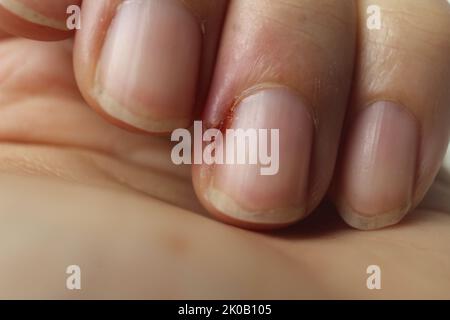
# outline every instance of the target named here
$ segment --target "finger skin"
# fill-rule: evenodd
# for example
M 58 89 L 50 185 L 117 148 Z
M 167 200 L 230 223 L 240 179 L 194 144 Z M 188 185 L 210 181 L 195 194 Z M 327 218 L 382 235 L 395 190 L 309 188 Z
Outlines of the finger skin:
M 437 174 L 448 144 L 450 129 L 450 44 L 450 7 L 446 1 L 379 1 L 363 1 L 359 2 L 360 35 L 357 62 L 351 103 L 346 122 L 346 134 L 341 149 L 341 155 L 333 190 L 335 200 L 345 220 L 352 226 L 363 229 L 376 229 L 396 223 L 421 201 Z M 379 30 L 366 28 L 367 10 L 368 5 L 377 5 L 381 10 L 382 25 Z M 366 121 L 365 126 L 358 121 Z
M 0 298 L 85 299 L 151 299 L 235 297 L 250 298 L 261 297 L 272 298 L 288 296 L 310 298 L 319 296 L 320 289 L 314 287 L 314 281 L 298 270 L 291 260 L 277 250 L 267 250 L 267 246 L 256 239 L 247 243 L 247 235 L 194 213 L 137 193 L 109 187 L 96 189 L 42 177 L 26 179 L 2 174 L 0 187 L 1 209 L 0 217 L 2 221 L 10 221 L 10 214 L 14 214 L 14 222 L 1 224 L 2 249 L 4 253 L 0 258 L 2 268 Z M 67 267 L 75 264 L 81 267 L 81 290 L 67 290 L 65 284 L 68 276 L 65 272 Z M 41 206 L 43 193 L 33 191 L 44 190 L 53 194 L 54 199 Z M 26 202 L 8 196 L 22 193 L 29 195 Z M 29 252 L 39 252 L 39 258 L 31 264 Z M 220 252 L 207 238 L 224 245 Z M 284 270 L 278 277 L 272 277 L 274 270 Z M 264 267 L 258 266 L 260 260 L 271 262 Z M 299 291 L 299 283 L 312 289 Z M 254 276 L 248 277 L 243 270 L 252 270 Z M 272 289 L 283 282 L 283 290 Z M 23 267 L 26 272 L 18 272 L 17 266 Z M 5 232 L 8 225 L 15 232 Z M 181 269 L 190 271 L 182 276 Z M 81 206 L 70 205 L 78 202 Z M 249 255 L 257 259 L 248 259 Z M 7 195 L 10 201 L 5 201 Z
M 212 86 L 203 118 L 205 127 L 225 130 L 228 119 L 247 119 L 251 122 L 260 115 L 258 127 L 263 128 L 268 125 L 273 129 L 280 126 L 280 172 L 272 178 L 259 178 L 253 174 L 247 175 L 235 168 L 218 165 L 214 168 L 230 171 L 227 175 L 243 180 L 234 182 L 223 175 L 215 175 L 213 166 L 195 165 L 193 169 L 194 185 L 203 204 L 214 214 L 222 218 L 228 214 L 228 221 L 240 221 L 237 225 L 263 228 L 291 223 L 302 218 L 312 211 L 322 199 L 328 188 L 333 172 L 342 122 L 347 104 L 352 74 L 355 33 L 355 8 L 352 1 L 295 1 L 269 2 L 246 0 L 231 2 L 225 26 Z M 255 109 L 254 118 L 248 112 L 249 108 L 258 108 L 255 103 L 261 104 L 260 112 Z M 279 96 L 280 112 L 276 111 L 277 105 L 275 96 Z M 292 137 L 292 147 L 287 141 L 282 137 Z M 231 127 L 236 126 L 238 122 L 231 120 Z M 313 128 L 309 129 L 308 121 L 312 121 Z M 306 113 L 298 112 L 298 107 L 304 109 Z M 305 120 L 307 112 L 311 120 Z
M 81 6 L 81 0 L 63 0 L 59 1 L 47 0 L 38 1 L 26 0 L 2 0 L 0 3 L 0 29 L 1 29 L 13 35 L 38 40 L 53 41 L 65 39 L 73 35 L 73 31 L 68 30 L 66 22 L 69 17 L 67 13 L 67 8 L 72 5 Z
M 7 33 L 1 30 L 0 31 L 0 39 L 3 39 L 9 37 L 11 36 Z
M 349 229 L 326 206 L 302 224 L 290 229 L 269 234 L 254 233 L 227 226 L 187 210 L 157 200 L 142 193 L 113 187 L 121 173 L 107 166 L 111 174 L 105 175 L 104 167 L 93 166 L 92 161 L 78 162 L 79 148 L 71 149 L 40 146 L 32 148 L 2 144 L 0 150 L 0 245 L 1 251 L 0 298 L 8 299 L 274 299 L 450 299 L 448 272 L 450 245 L 450 215 L 434 210 L 420 210 L 407 217 L 407 223 L 372 234 Z M 65 273 L 68 266 L 75 264 L 81 267 L 81 290 L 67 290 L 65 283 L 70 275 Z M 382 290 L 367 290 L 368 265 L 380 265 Z M 43 167 L 56 169 L 53 178 L 44 177 Z M 171 182 L 161 177 L 155 181 L 171 189 Z M 81 178 L 76 182 L 69 182 L 57 173 L 62 171 L 64 176 Z M 60 166 L 54 167 L 47 159 L 55 160 Z M 50 193 L 53 201 L 43 201 Z M 38 252 L 40 255 L 30 257 L 30 252 Z M 23 162 L 30 157 L 38 161 Z M 99 157 L 92 152 L 91 159 Z M 189 180 L 183 182 L 189 187 Z M 110 184 L 101 183 L 106 179 Z

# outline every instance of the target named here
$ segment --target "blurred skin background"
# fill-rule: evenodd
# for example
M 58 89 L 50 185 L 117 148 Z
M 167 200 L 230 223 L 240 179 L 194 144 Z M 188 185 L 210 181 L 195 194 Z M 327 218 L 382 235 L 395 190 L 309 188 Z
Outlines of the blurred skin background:
M 106 25 L 78 30 L 77 38 L 54 42 L 32 41 L 23 37 L 44 40 L 70 38 L 71 33 L 35 23 L 7 11 L 4 0 L 0 3 L 0 71 L 0 298 L 156 298 L 161 299 L 220 298 L 224 299 L 317 298 L 450 298 L 450 207 L 449 174 L 443 171 L 435 178 L 448 142 L 450 64 L 449 9 L 446 1 L 436 0 L 425 6 L 419 1 L 378 1 L 379 5 L 390 8 L 394 14 L 386 19 L 391 31 L 380 36 L 390 45 L 381 46 L 378 37 L 360 30 L 352 21 L 365 16 L 365 1 L 357 1 L 360 12 L 334 1 L 293 1 L 268 3 L 249 0 L 210 6 L 201 1 L 188 2 L 189 8 L 205 18 L 214 36 L 225 19 L 221 41 L 205 40 L 209 49 L 202 57 L 218 55 L 216 68 L 202 60 L 205 80 L 213 77 L 212 95 L 218 99 L 207 99 L 208 90 L 199 85 L 199 105 L 206 104 L 209 108 L 204 119 L 213 122 L 218 113 L 217 101 L 242 89 L 279 81 L 317 99 L 318 119 L 330 126 L 319 132 L 318 149 L 333 150 L 318 158 L 312 171 L 317 188 L 307 193 L 311 215 L 300 222 L 280 230 L 256 232 L 223 223 L 212 217 L 208 211 L 229 222 L 248 227 L 247 222 L 226 219 L 202 199 L 200 175 L 189 166 L 175 166 L 169 156 L 173 145 L 168 137 L 143 134 L 144 130 L 104 112 L 101 103 L 90 95 L 89 63 L 92 50 L 101 45 L 91 36 L 108 28 L 107 19 L 100 19 L 91 12 L 103 12 L 100 17 L 112 16 L 121 1 L 105 1 L 83 1 L 88 27 L 101 21 Z M 351 156 L 340 158 L 333 175 L 333 161 L 323 160 L 337 157 L 339 143 L 331 138 L 343 125 L 349 87 L 352 91 L 351 111 L 361 103 L 381 99 L 400 100 L 421 124 L 424 148 L 419 152 L 418 187 L 412 193 L 413 209 L 396 225 L 370 232 L 356 230 L 344 222 L 334 204 L 340 208 L 340 190 L 351 188 L 340 181 L 357 181 L 359 177 L 339 178 Z M 286 15 L 299 5 L 310 14 L 326 14 L 328 26 L 333 25 L 331 12 L 337 15 L 336 28 L 314 28 L 315 24 L 304 24 L 301 13 Z M 319 38 L 308 45 L 293 43 L 290 38 L 299 35 L 278 22 L 281 17 L 296 22 Z M 249 52 L 289 52 L 279 65 L 276 54 L 264 54 L 251 69 L 241 67 L 256 56 L 247 54 L 242 65 L 230 63 L 243 47 Z M 66 267 L 75 264 L 82 269 L 82 290 L 69 291 L 66 287 Z M 318 99 L 303 78 L 290 71 L 294 65 L 324 81 Z M 381 290 L 368 290 L 366 269 L 370 264 L 381 267 Z M 268 41 L 258 32 L 270 28 L 286 36 L 272 38 L 268 49 L 260 44 Z M 323 66 L 331 61 L 347 61 L 337 67 L 331 76 Z M 383 179 L 387 187 L 396 186 L 397 175 Z M 316 48 L 324 46 L 335 54 L 316 55 Z M 66 12 L 57 11 L 54 21 L 65 22 Z M 325 197 L 333 176 L 333 196 Z M 33 8 L 49 15 L 50 1 L 47 7 Z M 294 59 L 292 52 L 300 48 L 304 55 Z M 259 20 L 257 12 L 269 15 L 269 20 Z M 353 130 L 343 135 L 350 145 Z M 335 102 L 333 112 L 326 108 L 331 100 Z M 355 58 L 353 54 L 353 40 L 358 44 Z M 231 70 L 235 78 L 222 78 Z M 68 4 L 63 1 L 57 5 L 66 8 Z M 358 85 L 350 84 L 356 76 Z M 31 7 L 34 1 L 23 1 Z M 308 64 L 297 61 L 307 58 Z

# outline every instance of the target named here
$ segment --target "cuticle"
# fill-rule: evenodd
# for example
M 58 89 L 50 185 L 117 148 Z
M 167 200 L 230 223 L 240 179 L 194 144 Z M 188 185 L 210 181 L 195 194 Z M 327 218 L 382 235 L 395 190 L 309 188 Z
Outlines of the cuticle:
M 234 118 L 234 114 L 236 109 L 241 103 L 245 99 L 254 95 L 257 93 L 266 89 L 273 89 L 280 88 L 284 89 L 293 93 L 300 99 L 305 102 L 305 105 L 308 111 L 310 118 L 313 123 L 315 134 L 318 132 L 319 122 L 317 112 L 317 108 L 314 108 L 308 99 L 304 98 L 304 96 L 299 90 L 286 85 L 281 84 L 274 82 L 265 82 L 250 87 L 242 91 L 239 95 L 235 96 L 231 104 L 226 110 L 222 119 L 216 126 L 212 126 L 222 131 L 229 127 L 232 122 Z

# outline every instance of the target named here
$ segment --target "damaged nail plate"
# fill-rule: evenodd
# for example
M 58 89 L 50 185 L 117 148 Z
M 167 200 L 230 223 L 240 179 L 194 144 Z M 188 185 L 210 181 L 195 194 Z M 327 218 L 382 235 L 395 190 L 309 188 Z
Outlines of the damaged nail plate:
M 244 148 L 246 156 L 250 159 L 255 151 L 250 146 L 252 139 L 251 130 L 278 130 L 278 161 L 276 174 L 267 175 L 261 174 L 262 162 L 258 160 L 257 164 L 242 163 L 215 165 L 212 170 L 209 185 L 206 190 L 205 196 L 208 202 L 221 214 L 240 221 L 258 224 L 286 224 L 294 222 L 302 218 L 305 214 L 308 189 L 309 166 L 314 133 L 314 123 L 309 109 L 304 101 L 297 92 L 285 87 L 268 87 L 251 93 L 238 102 L 233 111 L 233 115 L 227 127 L 236 130 L 242 129 L 245 134 L 237 138 L 246 141 L 239 148 Z M 273 151 L 271 139 L 266 139 L 261 147 L 259 139 L 253 139 L 260 147 Z M 236 154 L 238 143 L 234 143 L 232 149 Z M 229 144 L 226 137 L 221 143 Z

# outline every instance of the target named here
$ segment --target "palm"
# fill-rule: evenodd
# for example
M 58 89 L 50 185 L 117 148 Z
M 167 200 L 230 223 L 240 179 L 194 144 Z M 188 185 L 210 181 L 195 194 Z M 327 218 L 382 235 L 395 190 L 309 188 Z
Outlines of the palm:
M 345 226 L 331 207 L 325 204 L 307 220 L 289 229 L 269 234 L 260 234 L 238 229 L 207 218 L 197 201 L 191 185 L 189 168 L 172 166 L 170 159 L 170 143 L 167 139 L 132 134 L 112 126 L 98 116 L 82 100 L 73 77 L 70 43 L 41 43 L 24 40 L 4 40 L 0 47 L 0 138 L 5 142 L 0 149 L 0 168 L 5 174 L 0 186 L 3 199 L 14 198 L 16 188 L 26 195 L 24 201 L 10 201 L 12 209 L 25 213 L 30 208 L 47 217 L 44 221 L 33 222 L 33 235 L 16 232 L 16 236 L 35 248 L 46 247 L 39 252 L 51 256 L 63 245 L 106 250 L 101 244 L 119 237 L 133 249 L 108 259 L 122 261 L 127 267 L 112 280 L 105 279 L 105 269 L 94 277 L 100 289 L 86 293 L 114 296 L 115 292 L 102 292 L 101 287 L 107 281 L 109 286 L 119 285 L 132 296 L 157 297 L 217 297 L 221 298 L 322 297 L 449 297 L 450 239 L 450 216 L 446 212 L 427 209 L 418 209 L 397 226 L 376 232 L 360 232 Z M 374 264 L 382 267 L 382 290 L 367 290 L 366 285 L 366 267 Z M 26 255 L 15 254 L 13 261 L 6 265 L 9 283 L 20 283 L 20 274 L 14 273 L 16 264 L 28 264 Z M 52 242 L 45 227 L 48 221 L 59 224 L 60 230 L 50 230 L 60 239 L 59 243 Z M 77 258 L 85 261 L 85 265 L 94 265 L 92 252 L 85 250 Z M 39 284 L 46 287 L 50 296 L 52 286 L 45 282 L 48 277 L 41 277 L 34 286 L 39 290 Z M 71 217 L 83 215 L 79 224 L 64 226 Z M 39 197 L 51 193 L 56 201 L 38 202 Z M 21 226 L 31 222 L 29 216 L 17 215 L 23 219 Z M 130 224 L 135 227 L 116 232 L 117 227 Z M 0 234 L 5 238 L 7 234 L 0 223 Z M 9 237 L 0 243 L 15 243 Z M 102 225 L 102 220 L 108 221 L 108 228 Z M 50 272 L 41 265 L 43 273 Z M 68 219 L 57 220 L 62 215 Z

